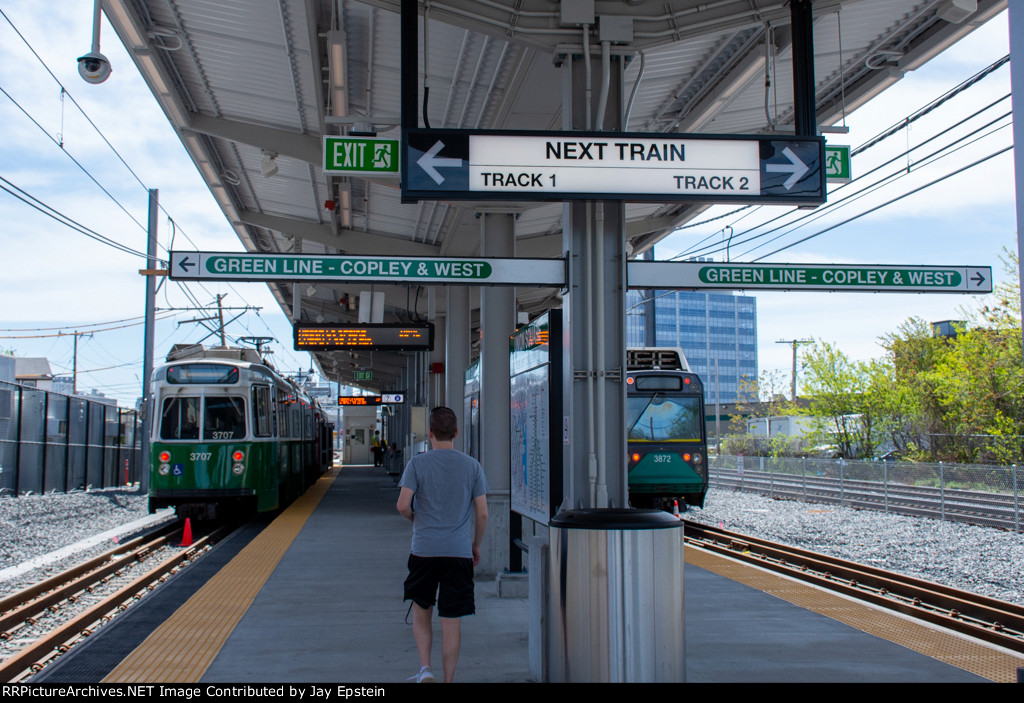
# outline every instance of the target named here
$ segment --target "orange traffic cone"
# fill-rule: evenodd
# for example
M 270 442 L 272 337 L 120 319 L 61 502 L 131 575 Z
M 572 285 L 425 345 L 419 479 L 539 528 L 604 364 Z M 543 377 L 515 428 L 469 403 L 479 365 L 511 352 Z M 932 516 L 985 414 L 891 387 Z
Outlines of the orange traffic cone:
M 680 516 L 679 508 L 678 504 L 678 500 L 674 500 L 673 513 L 674 516 L 680 519 L 682 519 Z
M 182 542 L 180 546 L 185 547 L 191 546 L 193 541 L 192 532 L 190 521 L 190 518 L 186 518 L 183 534 Z

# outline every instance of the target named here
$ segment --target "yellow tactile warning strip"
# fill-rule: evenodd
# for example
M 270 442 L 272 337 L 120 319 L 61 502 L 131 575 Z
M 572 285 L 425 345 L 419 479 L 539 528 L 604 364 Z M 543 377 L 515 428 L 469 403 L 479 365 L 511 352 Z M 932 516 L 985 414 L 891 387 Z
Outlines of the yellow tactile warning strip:
M 114 669 L 103 679 L 104 683 L 170 682 L 183 683 L 198 682 L 223 645 L 338 474 L 338 469 L 334 468 L 322 476 L 305 494 L 294 502 Z
M 1018 656 L 980 641 L 944 631 L 839 595 L 827 592 L 782 576 L 696 548 L 687 547 L 685 552 L 686 562 L 773 595 L 803 608 L 814 611 L 867 633 L 884 639 L 996 682 L 1016 682 L 1016 669 L 1024 666 L 1024 656 Z

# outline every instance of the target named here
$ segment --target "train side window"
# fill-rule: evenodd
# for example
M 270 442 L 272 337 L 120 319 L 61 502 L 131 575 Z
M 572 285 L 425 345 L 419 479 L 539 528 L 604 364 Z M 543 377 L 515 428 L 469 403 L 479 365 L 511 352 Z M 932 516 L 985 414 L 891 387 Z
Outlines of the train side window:
M 203 440 L 227 440 L 244 438 L 246 433 L 245 420 L 244 399 L 240 397 L 206 397 L 205 402 L 205 408 L 203 436 Z
M 271 412 L 270 391 L 269 387 L 263 386 L 254 386 L 252 390 L 252 403 L 254 432 L 256 436 L 261 437 L 271 436 Z
M 198 397 L 185 397 L 177 396 L 164 399 L 160 422 L 160 437 L 164 440 L 194 440 L 199 438 L 199 428 L 200 406 Z

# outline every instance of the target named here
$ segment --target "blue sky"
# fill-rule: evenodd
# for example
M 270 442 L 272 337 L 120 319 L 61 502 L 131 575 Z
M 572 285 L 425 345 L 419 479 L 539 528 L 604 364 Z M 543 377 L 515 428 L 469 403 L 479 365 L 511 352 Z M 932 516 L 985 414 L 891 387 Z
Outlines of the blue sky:
M 176 249 L 241 250 L 241 246 L 112 30 L 104 22 L 101 51 L 110 58 L 114 72 L 104 85 L 87 85 L 77 74 L 76 58 L 90 50 L 92 4 L 74 0 L 0 0 L 0 7 L 137 175 L 133 176 L 82 115 L 2 16 L 0 20 L 0 60 L 19 69 L 0 76 L 0 116 L 5 128 L 0 147 L 0 177 L 84 225 L 135 250 L 145 251 L 146 187 L 160 189 L 159 239 L 165 249 L 173 234 Z M 79 340 L 79 388 L 99 390 L 131 405 L 141 389 L 142 329 L 140 322 L 144 304 L 143 259 L 100 244 L 52 220 L 6 192 L 0 192 L 0 347 L 27 356 L 47 356 L 56 373 L 71 373 L 73 337 L 49 335 L 106 322 L 114 328 Z M 999 258 L 1003 247 L 1017 250 L 1011 151 L 943 183 L 771 257 L 767 261 L 959 265 L 992 265 L 999 281 L 1004 276 Z M 913 315 L 930 320 L 957 319 L 978 300 L 967 296 L 758 292 L 759 368 L 790 373 L 791 349 L 775 340 L 812 337 L 834 342 L 856 360 L 880 356 L 877 339 Z M 830 135 L 829 142 L 859 145 L 1008 52 L 1005 14 L 897 84 L 885 94 L 849 116 L 850 135 Z M 226 293 L 225 306 L 262 305 L 262 314 L 247 313 L 227 329 L 233 336 L 270 335 L 281 341 L 273 346 L 278 365 L 289 372 L 310 368 L 309 356 L 292 350 L 289 323 L 263 284 L 191 284 L 188 290 L 203 305 Z M 853 160 L 854 176 L 943 130 L 962 116 L 1009 92 L 1009 66 L 1004 66 L 989 78 L 904 131 Z M 1011 144 L 1008 127 L 934 165 L 921 167 L 911 162 L 910 174 L 879 192 L 800 231 L 809 234 Z M 787 210 L 763 207 L 677 233 L 657 247 L 658 258 L 669 258 L 707 237 L 720 242 L 723 225 L 733 224 L 734 240 L 751 224 Z M 175 342 L 195 342 L 206 333 L 189 321 L 203 313 L 181 312 L 158 323 L 155 344 L 158 359 Z M 162 308 L 191 305 L 178 283 L 165 282 L 156 303 Z M 730 246 L 734 261 L 749 261 L 775 247 L 744 254 L 751 246 Z M 118 205 L 69 158 L 70 154 L 119 201 Z M 714 208 L 700 220 L 730 210 Z M 987 115 L 1010 109 L 1008 100 Z

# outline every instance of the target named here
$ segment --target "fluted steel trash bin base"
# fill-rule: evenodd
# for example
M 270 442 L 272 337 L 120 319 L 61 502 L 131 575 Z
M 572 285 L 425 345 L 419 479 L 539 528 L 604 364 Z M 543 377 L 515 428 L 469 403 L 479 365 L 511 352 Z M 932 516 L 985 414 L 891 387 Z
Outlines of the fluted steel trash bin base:
M 685 652 L 683 586 L 683 523 L 670 514 L 658 510 L 590 509 L 563 511 L 550 520 L 550 562 L 549 675 L 552 682 L 685 682 Z

